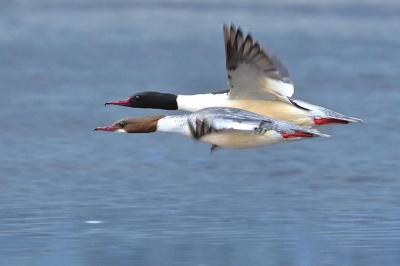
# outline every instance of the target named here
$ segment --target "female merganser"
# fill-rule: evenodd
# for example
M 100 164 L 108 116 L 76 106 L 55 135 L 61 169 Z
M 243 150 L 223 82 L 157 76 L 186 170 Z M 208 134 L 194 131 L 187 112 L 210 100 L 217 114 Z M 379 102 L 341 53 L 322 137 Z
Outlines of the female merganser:
M 280 120 L 285 120 L 299 125 L 310 126 L 329 124 L 346 124 L 350 122 L 363 122 L 363 120 L 347 116 L 325 108 L 292 98 L 294 87 L 288 71 L 282 62 L 275 56 L 262 49 L 258 43 L 253 40 L 249 33 L 244 39 L 241 29 L 236 29 L 233 25 L 229 27 L 225 25 L 223 27 L 225 43 L 226 63 L 228 74 L 229 89 L 225 91 L 214 93 L 191 95 L 178 95 L 150 91 L 136 93 L 123 100 L 106 102 L 105 104 L 126 106 L 136 108 L 145 108 L 194 111 L 209 107 L 233 107 L 247 110 Z
M 210 107 L 188 114 L 172 116 L 160 115 L 137 118 L 128 118 L 120 120 L 109 126 L 103 127 L 96 127 L 94 130 L 131 133 L 149 133 L 157 131 L 179 133 L 203 142 L 207 142 L 212 144 L 211 151 L 216 147 L 239 148 L 250 148 L 268 145 L 288 140 L 298 139 L 322 136 L 329 137 L 329 136 L 309 127 L 300 126 L 284 121 L 275 120 L 262 115 L 236 108 Z

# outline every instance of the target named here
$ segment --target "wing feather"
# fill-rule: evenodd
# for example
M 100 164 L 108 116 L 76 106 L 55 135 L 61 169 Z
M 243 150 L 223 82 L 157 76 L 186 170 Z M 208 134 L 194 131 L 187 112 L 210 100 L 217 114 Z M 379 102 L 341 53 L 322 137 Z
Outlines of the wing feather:
M 207 117 L 202 119 L 198 118 L 195 119 L 194 125 L 191 123 L 189 123 L 189 127 L 192 135 L 195 139 L 199 139 L 206 135 L 212 134 L 213 133 L 230 131 L 231 132 L 252 132 L 259 129 L 262 125 L 263 129 L 265 129 L 268 123 L 272 128 L 274 121 L 268 118 L 264 119 L 256 119 L 231 116 L 232 115 L 219 115 L 221 116 Z
M 250 34 L 244 38 L 241 28 L 236 29 L 232 24 L 230 27 L 224 25 L 223 29 L 224 33 L 226 60 L 226 66 L 228 73 L 230 89 L 230 98 L 234 99 L 247 98 L 253 98 L 271 100 L 275 100 L 279 99 L 287 102 L 289 97 L 293 95 L 294 90 L 292 81 L 290 77 L 289 72 L 282 62 L 275 56 L 262 49 L 258 43 L 254 41 Z

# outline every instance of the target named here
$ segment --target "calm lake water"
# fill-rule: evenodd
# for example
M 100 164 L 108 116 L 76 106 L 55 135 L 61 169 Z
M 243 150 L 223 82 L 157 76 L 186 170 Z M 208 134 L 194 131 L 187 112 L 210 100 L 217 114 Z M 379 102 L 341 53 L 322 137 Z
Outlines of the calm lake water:
M 288 3 L 273 3 L 238 1 L 137 1 L 51 0 L 0 2 L 0 206 L 0 265 L 302 265 L 400 265 L 400 180 L 399 176 L 400 110 L 400 3 L 396 1 L 328 1 L 324 5 L 312 0 Z M 186 94 L 218 91 L 226 86 L 222 23 L 239 25 L 281 58 L 288 67 L 296 86 L 296 97 L 353 116 L 365 119 L 368 123 L 332 126 L 320 129 L 334 137 L 308 140 L 250 150 L 219 149 L 210 155 L 209 146 L 178 135 L 162 134 L 110 134 L 92 131 L 94 127 L 108 125 L 120 118 L 172 112 L 159 110 L 142 110 L 103 105 L 106 101 L 124 98 L 135 92 L 150 90 Z

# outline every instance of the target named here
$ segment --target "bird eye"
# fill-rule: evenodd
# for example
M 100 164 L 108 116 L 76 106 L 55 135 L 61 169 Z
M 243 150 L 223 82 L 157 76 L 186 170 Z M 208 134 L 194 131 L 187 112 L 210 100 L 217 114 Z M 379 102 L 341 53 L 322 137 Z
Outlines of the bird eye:
M 120 122 L 119 125 L 121 128 L 125 126 L 125 122 Z
M 141 97 L 139 95 L 135 95 L 137 96 L 134 96 L 134 100 L 137 101 L 141 100 Z

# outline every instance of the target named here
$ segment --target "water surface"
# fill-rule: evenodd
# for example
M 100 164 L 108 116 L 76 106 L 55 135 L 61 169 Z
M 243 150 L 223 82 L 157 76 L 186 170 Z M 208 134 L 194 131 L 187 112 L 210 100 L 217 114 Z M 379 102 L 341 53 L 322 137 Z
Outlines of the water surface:
M 2 1 L 0 11 L 0 133 L 0 265 L 398 265 L 400 261 L 400 182 L 398 178 L 399 109 L 400 37 L 400 5 L 396 2 L 333 1 L 323 5 L 313 1 L 280 4 L 239 1 L 164 1 L 43 1 Z M 122 99 L 135 92 L 150 90 L 184 94 L 218 91 L 226 86 L 222 32 L 222 23 L 232 23 L 239 25 L 281 58 L 289 68 L 296 87 L 296 97 L 366 120 L 365 124 L 339 125 L 320 129 L 334 137 L 327 139 L 316 139 L 249 150 L 220 149 L 211 154 L 208 145 L 170 134 L 123 135 L 92 132 L 95 126 L 109 125 L 119 118 L 172 112 L 168 111 L 132 109 L 102 105 L 109 100 Z

